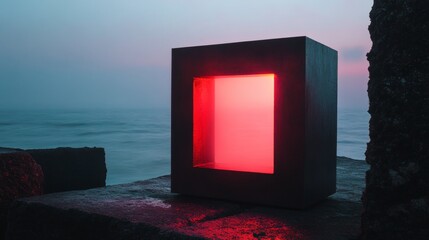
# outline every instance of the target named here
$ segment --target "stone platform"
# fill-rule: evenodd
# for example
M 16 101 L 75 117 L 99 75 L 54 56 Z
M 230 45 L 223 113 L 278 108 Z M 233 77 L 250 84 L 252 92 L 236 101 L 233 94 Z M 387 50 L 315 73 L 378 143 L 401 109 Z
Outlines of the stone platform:
M 312 208 L 304 210 L 291 210 L 216 200 L 184 196 L 170 193 L 170 176 L 164 176 L 144 181 L 85 190 L 56 193 L 17 200 L 9 212 L 9 223 L 6 239 L 137 239 L 323 239 L 356 239 L 360 231 L 360 217 L 362 209 L 360 199 L 364 184 L 364 175 L 368 168 L 365 162 L 338 157 L 337 170 L 337 193 Z

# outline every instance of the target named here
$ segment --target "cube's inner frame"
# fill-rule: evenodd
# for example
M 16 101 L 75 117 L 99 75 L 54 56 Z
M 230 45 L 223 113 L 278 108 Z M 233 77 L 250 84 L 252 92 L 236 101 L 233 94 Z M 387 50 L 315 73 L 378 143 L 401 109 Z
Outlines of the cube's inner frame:
M 267 74 L 237 75 L 220 76 L 194 77 L 193 82 L 193 167 L 270 174 L 274 174 L 274 93 L 275 73 Z

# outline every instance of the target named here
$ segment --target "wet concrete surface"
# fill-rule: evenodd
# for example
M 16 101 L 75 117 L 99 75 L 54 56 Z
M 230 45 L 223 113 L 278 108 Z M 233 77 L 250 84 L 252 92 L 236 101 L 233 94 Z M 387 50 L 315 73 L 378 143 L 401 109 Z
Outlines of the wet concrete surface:
M 165 176 L 143 181 L 86 190 L 63 192 L 22 199 L 15 202 L 10 212 L 7 239 L 357 239 L 360 231 L 360 216 L 362 209 L 360 199 L 364 186 L 364 175 L 369 166 L 364 162 L 338 156 L 337 169 L 337 193 L 311 208 L 303 210 L 293 210 L 246 204 L 186 196 L 170 193 L 170 176 Z

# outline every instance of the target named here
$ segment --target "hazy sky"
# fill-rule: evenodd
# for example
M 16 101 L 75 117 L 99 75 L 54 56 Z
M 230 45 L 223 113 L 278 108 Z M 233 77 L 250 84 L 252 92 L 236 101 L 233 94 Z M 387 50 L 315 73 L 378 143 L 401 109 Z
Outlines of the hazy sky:
M 17 0 L 0 0 L 0 109 L 11 108 L 124 108 L 169 107 L 170 93 L 171 48 L 201 45 L 306 35 L 339 51 L 339 107 L 367 107 L 366 85 L 368 78 L 366 55 L 371 45 L 367 29 L 372 0 L 220 0 L 214 1 L 202 0 Z

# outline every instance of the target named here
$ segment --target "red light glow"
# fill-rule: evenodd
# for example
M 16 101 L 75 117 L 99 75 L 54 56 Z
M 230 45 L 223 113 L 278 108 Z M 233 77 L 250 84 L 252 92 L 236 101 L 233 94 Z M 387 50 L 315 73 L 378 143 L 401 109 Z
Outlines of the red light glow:
M 194 167 L 273 174 L 274 168 L 274 74 L 256 74 L 254 75 L 241 75 L 202 77 L 194 78 L 193 92 L 193 119 L 194 123 L 193 136 L 193 163 Z

